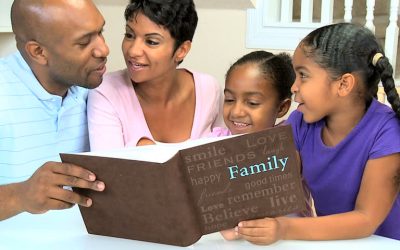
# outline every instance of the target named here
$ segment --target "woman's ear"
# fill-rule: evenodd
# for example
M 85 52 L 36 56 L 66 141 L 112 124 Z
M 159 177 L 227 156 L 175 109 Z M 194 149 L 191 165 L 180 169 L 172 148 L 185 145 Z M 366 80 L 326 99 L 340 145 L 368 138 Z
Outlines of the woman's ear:
M 191 48 L 191 41 L 187 40 L 188 41 L 183 42 L 177 49 L 175 53 L 175 61 L 178 63 L 180 63 L 186 56 L 189 52 Z
M 45 49 L 42 46 L 42 45 L 35 41 L 27 41 L 25 45 L 25 51 L 28 57 L 33 61 L 41 65 L 43 65 L 47 64 L 47 57 Z
M 338 90 L 338 95 L 342 97 L 347 96 L 354 88 L 356 84 L 356 78 L 353 74 L 349 73 L 345 73 L 338 81 L 339 81 Z
M 287 114 L 288 110 L 289 111 L 291 104 L 291 99 L 287 98 L 282 101 L 281 102 L 279 105 L 278 113 L 277 117 L 280 118 Z

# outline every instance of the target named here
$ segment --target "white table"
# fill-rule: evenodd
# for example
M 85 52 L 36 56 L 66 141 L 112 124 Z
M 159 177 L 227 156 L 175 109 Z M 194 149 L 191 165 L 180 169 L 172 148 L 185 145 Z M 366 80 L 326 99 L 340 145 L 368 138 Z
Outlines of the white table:
M 122 250 L 129 249 L 152 250 L 184 249 L 181 247 L 159 244 L 109 237 L 93 235 L 88 234 L 85 227 L 77 206 L 73 207 L 75 208 L 59 211 L 53 211 L 40 215 L 33 215 L 24 213 L 4 221 L 0 221 L 0 250 L 10 250 L 15 249 L 28 250 L 33 249 L 48 250 L 61 250 L 65 249 L 72 250 L 88 249 L 93 250 L 113 249 Z M 281 241 L 269 246 L 256 246 L 244 241 L 226 241 L 217 233 L 203 236 L 201 240 L 191 246 L 187 247 L 189 249 L 202 250 L 218 249 L 219 250 L 262 249 L 287 250 L 299 250 L 304 249 L 311 250 L 315 249 L 322 250 L 338 250 L 345 249 L 354 250 L 359 249 L 366 250 L 373 249 L 400 250 L 400 241 L 389 239 L 384 237 L 372 236 L 368 238 L 357 240 L 331 241 Z

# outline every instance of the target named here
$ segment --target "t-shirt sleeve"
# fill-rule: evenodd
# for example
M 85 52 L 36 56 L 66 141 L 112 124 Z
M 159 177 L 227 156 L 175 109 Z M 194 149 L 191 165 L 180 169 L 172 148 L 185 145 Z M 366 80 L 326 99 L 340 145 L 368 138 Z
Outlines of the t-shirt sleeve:
M 383 123 L 382 127 L 380 128 L 372 147 L 369 157 L 370 159 L 374 159 L 400 152 L 400 123 L 399 119 L 395 116 Z
M 284 123 L 286 125 L 291 125 L 293 133 L 294 140 L 297 150 L 300 151 L 303 145 L 306 134 L 307 129 L 306 131 L 305 125 L 303 119 L 302 113 L 295 110 L 290 114 L 288 118 Z

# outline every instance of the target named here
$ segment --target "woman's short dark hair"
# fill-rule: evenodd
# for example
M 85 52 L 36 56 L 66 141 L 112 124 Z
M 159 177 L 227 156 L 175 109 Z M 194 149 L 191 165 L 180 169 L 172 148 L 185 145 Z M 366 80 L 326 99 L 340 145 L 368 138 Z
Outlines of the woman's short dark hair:
M 142 13 L 154 23 L 161 26 L 169 31 L 171 35 L 175 40 L 175 47 L 174 51 L 184 42 L 188 40 L 192 41 L 198 21 L 198 17 L 193 0 L 132 0 L 125 10 L 125 17 L 126 21 L 132 20 L 138 13 Z

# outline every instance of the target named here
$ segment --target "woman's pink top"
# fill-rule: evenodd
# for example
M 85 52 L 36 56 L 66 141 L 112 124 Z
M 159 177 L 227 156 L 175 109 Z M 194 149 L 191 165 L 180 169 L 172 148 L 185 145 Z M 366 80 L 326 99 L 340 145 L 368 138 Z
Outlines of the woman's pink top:
M 136 146 L 139 140 L 144 137 L 154 140 L 146 122 L 144 114 L 126 69 L 106 74 L 101 85 L 97 88 L 90 91 L 88 99 L 88 120 L 91 151 L 104 150 L 132 146 Z M 195 93 L 196 101 L 194 117 L 190 139 L 195 139 L 208 136 L 214 127 L 223 125 L 222 114 L 222 93 L 216 79 L 206 74 L 188 71 L 193 75 L 195 86 Z

